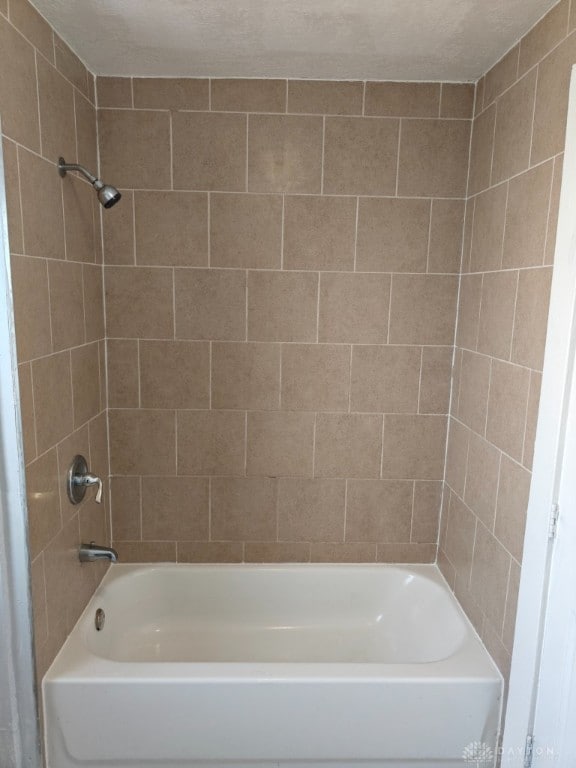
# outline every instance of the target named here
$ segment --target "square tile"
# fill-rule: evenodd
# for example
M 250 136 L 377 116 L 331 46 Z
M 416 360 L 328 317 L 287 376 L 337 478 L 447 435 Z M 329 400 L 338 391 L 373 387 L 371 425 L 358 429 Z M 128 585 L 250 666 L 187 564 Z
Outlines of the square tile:
M 208 266 L 208 202 L 206 194 L 186 192 L 138 192 L 134 193 L 135 219 L 136 261 L 139 265 L 169 266 L 191 266 L 195 267 Z
M 175 269 L 175 287 L 176 337 L 181 339 L 232 340 L 244 340 L 246 336 L 246 272 L 237 270 L 195 269 Z
M 424 344 L 445 345 L 453 343 L 456 317 L 456 307 L 458 287 L 458 277 L 449 275 L 400 275 L 392 277 L 389 341 L 395 344 Z
M 274 410 L 278 408 L 280 399 L 280 345 L 260 343 L 237 343 L 215 342 L 212 346 L 212 369 L 211 373 L 212 407 L 218 409 Z
M 357 343 L 383 343 L 387 340 L 390 288 L 390 277 L 386 275 L 364 274 L 322 274 L 320 280 L 319 335 L 319 341 L 324 342 Z
M 353 347 L 351 385 L 352 392 L 350 404 L 352 411 L 396 413 L 417 412 L 420 381 L 421 347 L 383 346 L 362 345 Z
M 233 540 L 269 541 L 276 539 L 276 519 L 277 481 L 272 478 L 248 478 L 216 477 L 211 480 L 211 539 L 220 541 Z
M 274 412 L 249 412 L 247 432 L 247 458 L 246 473 L 250 475 L 271 476 L 312 476 L 314 432 L 314 413 Z
M 344 541 L 345 503 L 345 480 L 327 480 L 296 478 L 280 478 L 278 486 L 278 539 L 282 541 L 299 542 L 322 541 Z
M 140 395 L 142 408 L 208 408 L 210 403 L 210 359 L 209 344 L 205 342 L 167 341 L 141 341 L 139 347 Z
M 239 475 L 244 474 L 245 460 L 245 413 L 236 411 L 179 411 L 177 415 L 177 450 L 179 475 L 214 475 L 218 474 Z
M 315 453 L 315 475 L 319 477 L 341 477 L 374 478 L 379 477 L 382 440 L 382 416 L 362 414 L 338 414 L 320 413 L 317 415 Z
M 316 341 L 317 328 L 318 274 L 302 272 L 284 272 L 252 271 L 248 274 L 248 339 L 258 341 L 270 341 L 305 342 Z
M 312 345 L 287 344 L 282 346 L 282 408 L 286 410 L 325 411 L 347 411 L 349 400 L 350 363 L 350 347 L 341 345 L 310 344 Z
M 406 542 L 410 540 L 413 497 L 413 481 L 373 480 L 348 480 L 346 520 L 346 542 Z

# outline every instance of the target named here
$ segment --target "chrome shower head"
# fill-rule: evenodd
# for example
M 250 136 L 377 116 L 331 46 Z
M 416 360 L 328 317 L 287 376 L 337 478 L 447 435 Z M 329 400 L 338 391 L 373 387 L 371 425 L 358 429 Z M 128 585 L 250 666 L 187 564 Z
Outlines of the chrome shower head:
M 76 171 L 82 174 L 90 182 L 97 192 L 99 201 L 104 208 L 108 209 L 114 206 L 121 198 L 121 193 L 115 187 L 105 184 L 99 179 L 82 166 L 78 164 L 66 163 L 64 158 L 60 157 L 58 161 L 58 172 L 61 177 L 65 177 L 68 171 Z

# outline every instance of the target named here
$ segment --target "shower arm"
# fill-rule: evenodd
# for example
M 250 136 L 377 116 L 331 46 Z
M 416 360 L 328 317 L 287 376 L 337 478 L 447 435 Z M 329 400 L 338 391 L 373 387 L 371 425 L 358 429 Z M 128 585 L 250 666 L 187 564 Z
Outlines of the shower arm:
M 82 165 L 74 163 L 66 163 L 64 158 L 60 157 L 58 163 L 58 172 L 61 177 L 65 177 L 68 171 L 75 171 L 80 172 L 97 190 L 103 186 L 103 182 L 91 173 Z

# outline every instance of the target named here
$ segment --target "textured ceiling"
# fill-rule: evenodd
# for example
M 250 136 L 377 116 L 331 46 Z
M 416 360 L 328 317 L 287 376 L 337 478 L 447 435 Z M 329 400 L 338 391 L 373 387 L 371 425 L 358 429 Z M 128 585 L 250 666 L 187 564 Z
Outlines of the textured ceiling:
M 287 77 L 324 79 L 433 80 L 464 81 L 477 79 L 551 7 L 557 0 L 33 0 L 36 6 L 94 73 L 104 75 L 250 77 Z

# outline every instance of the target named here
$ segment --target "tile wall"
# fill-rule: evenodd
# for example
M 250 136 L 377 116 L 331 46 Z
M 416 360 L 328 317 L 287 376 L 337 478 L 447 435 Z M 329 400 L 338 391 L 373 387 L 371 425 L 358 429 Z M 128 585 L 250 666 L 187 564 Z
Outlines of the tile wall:
M 232 561 L 434 561 L 441 499 L 473 97 L 471 85 L 253 80 L 97 79 L 101 174 L 124 191 L 124 201 L 104 217 L 104 235 L 113 540 L 123 560 Z
M 439 562 L 443 573 L 506 676 L 510 665 L 542 369 L 562 167 L 570 69 L 576 61 L 576 3 L 563 0 L 478 82 L 472 136 L 465 235 L 456 343 L 455 385 L 451 412 Z
M 29 512 L 29 531 L 38 676 L 42 676 L 84 607 L 102 575 L 102 567 L 81 566 L 76 557 L 80 540 L 108 541 L 106 504 L 97 507 L 89 497 L 78 507 L 72 507 L 65 496 L 64 479 L 69 464 L 76 453 L 84 453 L 95 472 L 108 475 L 104 329 L 99 211 L 94 193 L 86 182 L 71 176 L 61 182 L 56 167 L 58 155 L 97 168 L 97 156 L 94 78 L 26 0 L 11 0 L 0 4 L 0 105 L 12 271 Z

